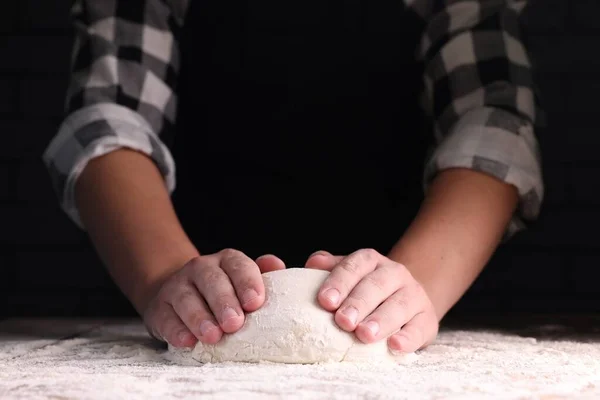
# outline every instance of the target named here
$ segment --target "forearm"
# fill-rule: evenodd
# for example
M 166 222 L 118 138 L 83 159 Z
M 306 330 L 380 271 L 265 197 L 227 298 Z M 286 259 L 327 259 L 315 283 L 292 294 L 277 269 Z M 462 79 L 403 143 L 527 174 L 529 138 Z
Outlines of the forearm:
M 427 291 L 439 319 L 461 298 L 488 262 L 508 228 L 512 216 L 516 214 L 522 222 L 537 219 L 544 193 L 538 144 L 534 132 L 539 117 L 529 56 L 520 38 L 518 8 L 503 2 L 436 1 L 426 10 L 417 10 L 426 23 L 417 57 L 423 63 L 424 80 L 423 105 L 433 124 L 436 146 L 425 168 L 424 182 L 429 188 L 427 196 L 415 220 L 391 252 L 390 257 L 404 264 Z
M 162 176 L 150 158 L 138 152 L 122 149 L 92 160 L 83 171 L 77 182 L 75 189 L 76 203 L 83 223 L 100 256 L 115 281 L 137 310 L 141 313 L 158 284 L 192 258 L 199 254 L 183 230 L 176 215 Z
M 77 39 L 73 48 L 73 67 L 67 95 L 67 117 L 45 154 L 45 159 L 64 210 L 78 224 L 85 228 L 113 278 L 138 311 L 142 310 L 158 283 L 175 269 L 180 267 L 197 253 L 177 221 L 168 193 L 174 186 L 174 164 L 168 148 L 162 141 L 176 119 L 175 108 L 168 106 L 176 101 L 175 89 L 179 75 L 179 33 L 185 19 L 188 0 L 130 0 L 126 7 L 115 7 L 113 3 L 93 0 L 77 0 L 71 14 Z M 158 40 L 142 40 L 149 30 Z M 132 51 L 140 56 L 134 60 L 129 55 Z M 92 154 L 95 158 L 87 163 Z M 80 175 L 78 170 L 85 165 Z
M 392 250 L 389 257 L 405 265 L 425 289 L 435 308 L 437 316 L 441 320 L 451 307 L 455 304 L 471 285 L 489 260 L 500 242 L 517 205 L 518 195 L 516 188 L 484 174 L 464 169 L 450 169 L 440 173 L 434 180 L 417 216 L 409 228 Z

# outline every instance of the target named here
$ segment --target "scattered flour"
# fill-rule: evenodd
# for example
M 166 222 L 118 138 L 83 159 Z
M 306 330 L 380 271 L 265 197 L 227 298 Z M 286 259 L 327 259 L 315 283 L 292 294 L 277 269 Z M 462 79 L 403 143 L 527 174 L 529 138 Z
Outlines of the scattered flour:
M 557 399 L 561 398 L 600 399 L 600 342 L 547 341 L 489 332 L 455 331 L 442 331 L 436 343 L 421 353 L 416 361 L 409 365 L 378 365 L 358 363 L 298 364 L 251 364 L 230 362 L 204 365 L 188 360 L 179 360 L 165 348 L 157 347 L 148 337 L 143 325 L 136 323 L 103 326 L 74 339 L 48 343 L 42 340 L 5 341 L 0 338 L 0 399 L 178 399 L 199 397 L 203 399 L 432 399 Z

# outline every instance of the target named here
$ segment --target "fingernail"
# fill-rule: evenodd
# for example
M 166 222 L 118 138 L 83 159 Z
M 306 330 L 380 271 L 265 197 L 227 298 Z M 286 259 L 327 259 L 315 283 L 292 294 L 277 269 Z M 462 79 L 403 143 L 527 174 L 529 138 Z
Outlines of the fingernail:
M 358 311 L 355 307 L 351 306 L 345 308 L 342 312 L 342 314 L 346 316 L 353 325 L 357 323 L 356 322 L 358 317 Z
M 221 315 L 222 319 L 221 317 L 222 322 L 224 322 L 232 318 L 236 318 L 239 316 L 236 311 L 232 308 L 230 307 L 226 307 L 223 311 Z
M 199 329 L 202 336 L 206 336 L 210 331 L 216 328 L 216 325 L 211 322 L 212 321 L 204 320 L 200 325 Z
M 405 353 L 402 349 L 402 337 L 398 335 L 392 335 L 388 340 L 388 347 L 390 352 L 394 355 L 401 355 Z M 400 349 L 394 348 L 390 346 L 391 342 L 395 342 L 395 347 L 400 347 Z
M 242 297 L 242 301 L 244 305 L 248 304 L 249 303 L 258 297 L 258 293 L 253 289 L 248 289 L 243 293 Z
M 403 351 L 394 349 L 393 348 L 389 348 L 389 352 L 393 355 L 396 356 L 400 356 L 406 354 Z
M 374 321 L 369 321 L 363 324 L 369 331 L 370 331 L 373 336 L 376 336 L 379 332 L 380 328 L 378 323 Z
M 336 289 L 333 288 L 326 290 L 323 294 L 330 302 L 333 305 L 337 305 L 339 301 L 340 297 L 340 292 Z

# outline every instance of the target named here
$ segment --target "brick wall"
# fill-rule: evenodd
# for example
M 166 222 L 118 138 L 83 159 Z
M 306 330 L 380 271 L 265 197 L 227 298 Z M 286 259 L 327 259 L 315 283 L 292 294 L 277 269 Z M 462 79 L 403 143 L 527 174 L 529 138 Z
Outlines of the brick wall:
M 541 220 L 528 231 L 520 234 L 500 250 L 457 310 L 475 309 L 584 310 L 600 310 L 600 291 L 598 287 L 600 256 L 600 236 L 595 231 L 600 224 L 600 198 L 596 196 L 600 163 L 596 109 L 600 104 L 594 96 L 600 89 L 600 54 L 597 50 L 600 32 L 595 17 L 600 11 L 600 5 L 594 0 L 532 0 L 523 18 L 528 45 L 536 66 L 536 72 L 548 117 L 548 128 L 539 133 L 543 153 L 547 194 Z M 60 124 L 71 46 L 71 35 L 68 19 L 69 0 L 23 0 L 5 3 L 0 14 L 0 46 L 4 56 L 0 64 L 0 130 L 3 134 L 0 149 L 0 262 L 3 268 L 0 283 L 0 312 L 4 314 L 55 315 L 123 313 L 130 312 L 128 304 L 111 284 L 87 239 L 58 209 L 40 154 Z

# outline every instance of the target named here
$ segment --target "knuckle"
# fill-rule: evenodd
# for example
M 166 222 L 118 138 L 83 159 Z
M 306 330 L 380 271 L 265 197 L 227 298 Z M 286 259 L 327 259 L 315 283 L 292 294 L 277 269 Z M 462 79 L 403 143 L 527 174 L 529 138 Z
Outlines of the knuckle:
M 193 277 L 191 268 L 184 271 L 180 271 L 173 276 L 169 281 L 169 286 L 171 290 L 180 290 L 181 287 L 189 285 L 192 281 Z
M 340 263 L 340 268 L 351 274 L 355 274 L 359 271 L 360 267 L 358 261 L 352 258 L 348 258 L 346 259 Z
M 412 289 L 415 294 L 416 295 L 420 296 L 426 294 L 426 293 L 423 287 L 419 282 L 415 280 Z
M 207 269 L 210 269 L 209 264 L 206 263 L 201 261 L 197 261 L 199 262 L 190 263 L 186 269 L 185 267 L 185 274 L 181 274 L 193 280 L 194 277 L 203 275 Z
M 238 257 L 242 253 L 239 251 L 231 248 L 227 248 L 222 250 L 221 250 L 220 254 L 222 258 L 227 259 Z
M 375 289 L 379 291 L 384 292 L 385 286 L 386 286 L 386 282 L 381 280 L 381 278 L 378 278 L 373 275 L 375 274 L 367 274 L 363 279 L 364 282 L 370 286 L 374 287 Z
M 248 270 L 248 266 L 245 260 L 239 257 L 234 257 L 236 258 L 230 258 L 227 260 L 228 262 L 227 270 L 232 274 L 237 274 L 235 275 L 242 273 L 247 270 Z
M 393 283 L 396 288 L 398 288 L 403 285 L 405 275 L 404 274 L 404 270 L 396 265 L 388 265 L 381 267 L 385 272 L 386 278 L 388 282 Z
M 202 280 L 204 284 L 208 287 L 212 287 L 218 285 L 224 279 L 222 270 L 215 268 L 205 268 L 202 272 Z
M 372 260 L 378 257 L 379 254 L 375 249 L 371 248 L 367 248 L 360 250 L 360 254 L 363 259 L 366 260 Z
M 396 268 L 398 270 L 403 272 L 410 273 L 407 268 L 405 264 L 395 261 L 392 262 L 392 263 Z

